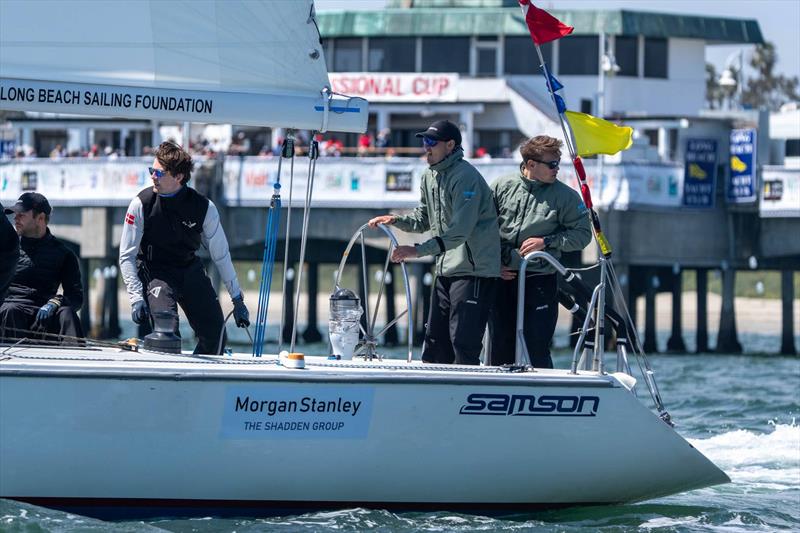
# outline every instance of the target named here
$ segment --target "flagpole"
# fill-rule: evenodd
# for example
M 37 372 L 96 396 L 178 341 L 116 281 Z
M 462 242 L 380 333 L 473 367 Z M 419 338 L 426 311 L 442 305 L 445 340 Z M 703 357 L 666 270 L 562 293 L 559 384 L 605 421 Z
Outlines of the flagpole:
M 612 250 L 602 230 L 599 218 L 593 207 L 590 190 L 586 181 L 586 176 L 582 161 L 578 155 L 573 135 L 567 121 L 560 110 L 556 100 L 556 95 L 539 44 L 534 41 L 535 48 L 540 61 L 540 65 L 551 99 L 556 110 L 570 156 L 575 170 L 575 174 L 579 184 L 580 192 L 589 213 L 595 239 L 600 248 L 601 254 L 606 258 L 611 256 Z

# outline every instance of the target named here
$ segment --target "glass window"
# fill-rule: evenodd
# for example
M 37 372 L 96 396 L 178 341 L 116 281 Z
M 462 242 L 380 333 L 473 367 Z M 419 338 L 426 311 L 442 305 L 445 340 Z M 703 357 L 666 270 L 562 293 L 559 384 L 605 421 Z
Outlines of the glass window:
M 422 72 L 453 72 L 461 74 L 469 74 L 469 64 L 470 42 L 469 37 L 422 37 Z
M 526 36 L 518 37 L 506 37 L 504 51 L 504 65 L 505 73 L 513 75 L 536 74 L 541 73 L 539 68 L 540 62 L 534 44 L 531 38 Z M 552 70 L 552 42 L 541 45 L 542 54 L 545 61 Z
M 333 72 L 359 72 L 364 70 L 362 58 L 362 39 L 357 38 L 351 39 L 337 39 L 334 44 L 334 49 Z
M 559 74 L 564 75 L 598 75 L 598 70 L 599 38 L 595 35 L 587 36 L 570 36 L 559 41 Z
M 785 156 L 787 157 L 800 157 L 800 139 L 786 139 Z
M 415 72 L 415 49 L 416 39 L 412 37 L 394 37 L 390 38 L 369 38 L 368 69 L 371 72 Z
M 615 49 L 614 53 L 616 62 L 620 69 L 617 75 L 622 76 L 628 76 L 637 77 L 638 51 L 638 38 L 634 36 L 617 36 L 615 39 Z
M 644 46 L 644 76 L 648 78 L 668 78 L 668 52 L 667 39 L 663 38 L 646 38 Z
M 496 76 L 497 70 L 497 49 L 493 47 L 491 48 L 477 48 L 477 70 L 476 75 L 479 77 L 492 77 Z

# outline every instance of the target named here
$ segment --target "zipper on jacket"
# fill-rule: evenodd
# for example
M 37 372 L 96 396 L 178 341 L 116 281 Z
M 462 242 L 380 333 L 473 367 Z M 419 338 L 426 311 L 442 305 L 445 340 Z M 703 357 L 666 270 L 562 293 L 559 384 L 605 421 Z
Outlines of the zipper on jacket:
M 465 245 L 468 259 L 470 263 L 472 265 L 473 273 L 476 269 L 475 262 L 474 262 L 470 247 L 469 246 L 467 242 L 465 240 Z
M 526 194 L 525 204 L 522 211 L 522 218 L 518 224 L 517 233 L 515 237 L 515 245 L 517 248 L 520 246 L 519 239 L 520 232 L 527 212 L 528 205 L 531 195 L 530 190 L 527 190 L 527 196 Z
M 437 172 L 437 188 L 438 212 L 439 232 L 442 233 L 442 212 L 441 189 L 441 172 Z M 446 251 L 444 251 L 440 260 L 439 265 L 439 274 L 443 276 L 443 265 Z

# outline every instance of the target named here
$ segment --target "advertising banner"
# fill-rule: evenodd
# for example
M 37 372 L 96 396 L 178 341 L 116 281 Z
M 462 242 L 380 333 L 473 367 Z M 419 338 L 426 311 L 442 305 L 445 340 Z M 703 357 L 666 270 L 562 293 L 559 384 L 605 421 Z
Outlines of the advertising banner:
M 756 164 L 757 142 L 757 133 L 755 129 L 740 129 L 731 131 L 730 140 L 729 177 L 726 186 L 726 198 L 728 203 L 745 203 L 754 202 L 757 197 L 757 168 Z
M 683 205 L 688 207 L 709 208 L 714 206 L 716 165 L 717 161 L 717 141 L 712 139 L 688 139 L 685 153 L 684 180 Z
M 775 218 L 800 217 L 800 169 L 788 169 L 781 167 L 763 167 L 762 174 L 761 200 L 759 206 L 759 215 L 764 218 Z
M 457 83 L 459 78 L 458 74 L 437 73 L 433 74 L 417 73 L 392 73 L 388 74 L 372 73 L 329 73 L 332 88 L 334 92 L 364 98 L 371 102 L 452 102 L 457 100 Z

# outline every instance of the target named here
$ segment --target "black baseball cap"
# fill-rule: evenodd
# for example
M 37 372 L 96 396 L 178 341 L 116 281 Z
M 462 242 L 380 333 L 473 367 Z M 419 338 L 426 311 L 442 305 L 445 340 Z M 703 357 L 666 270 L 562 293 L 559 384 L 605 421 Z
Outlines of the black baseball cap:
M 462 139 L 460 131 L 457 125 L 448 120 L 439 120 L 430 125 L 426 131 L 416 133 L 416 137 L 424 137 L 440 141 L 445 141 L 454 140 L 457 146 L 461 144 Z
M 34 192 L 26 192 L 21 195 L 18 200 L 13 206 L 4 209 L 4 214 L 21 213 L 33 210 L 38 213 L 43 213 L 48 216 L 51 214 L 52 209 L 48 201 L 44 195 Z

